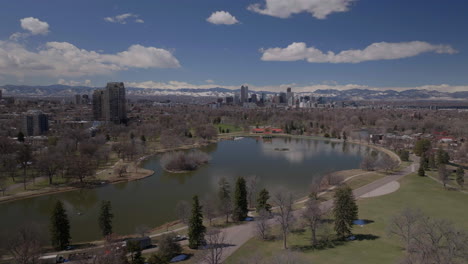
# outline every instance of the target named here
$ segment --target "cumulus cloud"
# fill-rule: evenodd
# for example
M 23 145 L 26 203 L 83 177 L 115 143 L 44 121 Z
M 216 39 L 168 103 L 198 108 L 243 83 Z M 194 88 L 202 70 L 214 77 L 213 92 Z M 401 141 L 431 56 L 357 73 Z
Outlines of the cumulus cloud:
M 152 47 L 147 47 L 139 45 L 132 45 L 125 51 L 114 54 L 107 54 L 81 49 L 70 43 L 66 42 L 47 42 L 44 47 L 34 51 L 29 50 L 19 43 L 8 41 L 0 41 L 0 73 L 4 75 L 11 75 L 21 77 L 32 76 L 80 77 L 79 76 L 108 74 L 117 71 L 126 70 L 130 68 L 175 68 L 180 67 L 179 61 L 168 50 Z
M 46 35 L 49 31 L 49 25 L 47 22 L 41 21 L 39 19 L 32 17 L 28 17 L 20 20 L 22 28 L 28 31 L 33 35 Z
M 314 47 L 309 47 L 303 42 L 295 42 L 284 48 L 272 48 L 259 50 L 263 53 L 261 59 L 264 61 L 292 61 L 305 60 L 311 63 L 358 63 L 366 61 L 385 60 L 389 60 L 398 59 L 416 56 L 425 53 L 432 52 L 440 54 L 453 54 L 459 52 L 449 45 L 434 45 L 426 42 L 418 41 L 412 41 L 410 42 L 390 43 L 384 42 L 374 43 L 362 50 L 346 50 L 336 53 L 330 51 L 324 52 Z
M 231 25 L 239 23 L 239 21 L 232 15 L 228 12 L 224 11 L 215 11 L 217 12 L 213 12 L 210 17 L 209 16 L 206 20 L 210 23 L 218 25 Z
M 47 35 L 49 32 L 49 25 L 47 22 L 41 21 L 39 19 L 32 17 L 28 17 L 20 20 L 21 27 L 28 32 L 16 32 L 12 34 L 9 38 L 14 41 L 31 36 L 32 35 Z
M 131 13 L 126 13 L 118 15 L 111 17 L 105 17 L 104 20 L 108 22 L 114 23 L 125 24 L 131 19 L 133 19 L 134 22 L 139 23 L 144 23 L 144 20 L 140 19 L 139 16 L 139 15 Z
M 282 18 L 287 18 L 294 14 L 305 12 L 310 13 L 314 17 L 318 19 L 325 19 L 329 15 L 333 13 L 340 12 L 344 12 L 348 11 L 351 3 L 356 0 L 265 0 L 265 4 L 263 5 L 259 3 L 248 6 L 248 10 L 265 15 L 267 15 Z

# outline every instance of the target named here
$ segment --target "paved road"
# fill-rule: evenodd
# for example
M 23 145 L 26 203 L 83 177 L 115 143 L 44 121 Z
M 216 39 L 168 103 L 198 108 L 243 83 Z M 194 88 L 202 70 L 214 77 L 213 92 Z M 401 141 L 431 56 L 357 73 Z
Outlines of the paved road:
M 230 256 L 240 247 L 249 240 L 256 235 L 255 226 L 255 222 L 251 222 L 242 225 L 234 226 L 224 229 L 227 244 L 231 244 L 233 246 L 228 247 L 223 251 L 222 262 L 223 262 Z M 354 190 L 353 192 L 354 196 L 358 198 L 372 191 L 393 181 L 399 180 L 403 177 L 416 171 L 417 166 L 417 162 L 413 162 L 413 164 L 407 167 L 401 171 L 387 176 L 371 183 Z M 333 200 L 327 200 L 320 205 L 323 210 L 330 210 L 333 205 Z M 301 210 L 296 210 L 294 213 L 295 216 L 299 216 Z M 275 224 L 273 218 L 270 222 L 270 224 Z

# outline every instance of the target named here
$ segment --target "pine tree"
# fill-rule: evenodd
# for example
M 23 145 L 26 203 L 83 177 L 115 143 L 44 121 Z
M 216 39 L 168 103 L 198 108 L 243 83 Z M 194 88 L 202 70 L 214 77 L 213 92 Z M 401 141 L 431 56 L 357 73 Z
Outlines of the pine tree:
M 17 135 L 17 140 L 20 142 L 24 142 L 25 140 L 25 135 L 20 131 Z
M 191 217 L 189 221 L 189 228 L 188 232 L 189 240 L 189 247 L 192 249 L 196 249 L 204 243 L 204 236 L 206 229 L 204 225 L 203 227 L 203 222 L 202 207 L 200 206 L 198 196 L 195 195 L 193 198 L 192 213 Z
M 142 256 L 142 254 L 141 249 L 138 249 L 133 257 L 133 259 L 132 264 L 144 264 L 145 262 L 145 260 Z
M 421 177 L 425 176 L 425 171 L 423 166 L 420 166 L 418 170 L 418 176 L 422 176 Z
M 341 239 L 345 239 L 350 234 L 352 229 L 353 221 L 357 219 L 358 215 L 358 208 L 353 195 L 351 187 L 346 186 L 342 186 L 337 189 L 334 196 L 334 210 L 333 208 L 335 219 L 335 230 L 337 234 Z
M 112 207 L 111 206 L 111 202 L 109 201 L 102 201 L 101 206 L 99 220 L 99 226 L 104 237 L 109 235 L 112 234 L 112 220 L 114 216 L 113 215 L 111 211 Z
M 264 210 L 269 213 L 271 213 L 271 206 L 268 202 L 268 201 L 270 197 L 269 193 L 266 189 L 262 189 L 258 195 L 256 211 L 259 212 L 262 210 Z
M 248 206 L 247 197 L 246 182 L 244 178 L 243 177 L 239 177 L 236 182 L 236 186 L 234 196 L 234 204 L 233 217 L 234 221 L 240 221 L 244 220 L 247 216 L 248 212 Z
M 70 243 L 71 236 L 70 235 L 70 226 L 67 214 L 65 210 L 61 201 L 57 201 L 57 202 L 52 213 L 51 222 L 51 239 L 52 244 L 56 249 L 61 250 L 65 249 Z
M 458 167 L 456 171 L 456 181 L 459 186 L 463 188 L 464 184 L 464 175 L 465 173 L 463 168 L 462 167 Z

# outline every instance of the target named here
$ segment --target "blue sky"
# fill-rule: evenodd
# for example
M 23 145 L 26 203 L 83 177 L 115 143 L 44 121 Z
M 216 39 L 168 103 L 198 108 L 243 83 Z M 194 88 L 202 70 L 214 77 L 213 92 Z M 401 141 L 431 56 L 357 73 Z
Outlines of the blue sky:
M 319 88 L 371 88 L 382 89 L 427 88 L 441 90 L 468 90 L 468 37 L 466 30 L 468 23 L 468 2 L 460 0 L 242 0 L 143 0 L 136 1 L 86 0 L 77 1 L 67 0 L 3 0 L 0 11 L 0 84 L 37 84 L 44 85 L 57 83 L 98 86 L 104 86 L 107 81 L 124 81 L 128 85 L 152 88 L 209 87 L 218 86 L 233 88 L 245 83 L 254 89 L 279 90 L 289 85 L 300 90 L 313 90 Z

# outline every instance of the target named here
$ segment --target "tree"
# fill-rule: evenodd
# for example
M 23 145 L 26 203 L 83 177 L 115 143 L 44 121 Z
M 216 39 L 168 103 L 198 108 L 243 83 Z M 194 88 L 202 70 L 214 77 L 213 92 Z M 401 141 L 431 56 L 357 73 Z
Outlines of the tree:
M 448 153 L 442 149 L 439 148 L 437 151 L 436 160 L 437 165 L 444 164 L 448 164 L 450 159 L 450 157 Z
M 292 194 L 287 191 L 281 190 L 276 192 L 273 196 L 273 200 L 279 210 L 277 215 L 276 220 L 279 224 L 282 232 L 283 242 L 283 248 L 287 250 L 287 237 L 290 231 L 290 227 L 292 224 L 294 219 L 293 218 L 292 210 L 293 201 Z
M 399 164 L 399 162 L 388 155 L 384 154 L 378 161 L 378 167 L 385 170 L 387 173 L 390 171 L 395 169 Z
M 138 248 L 138 249 L 133 256 L 133 259 L 132 264 L 145 264 L 145 259 L 143 258 L 141 249 Z
M 414 152 L 417 156 L 421 156 L 426 153 L 432 148 L 430 140 L 426 139 L 420 139 L 422 140 L 418 140 L 415 145 L 413 150 Z
M 248 212 L 248 206 L 247 197 L 246 182 L 244 178 L 243 177 L 239 177 L 236 182 L 236 186 L 234 196 L 234 201 L 233 220 L 236 221 L 240 221 L 244 220 L 247 216 Z
M 334 195 L 334 206 L 333 210 L 335 219 L 335 226 L 334 228 L 337 233 L 338 237 L 344 240 L 349 234 L 350 236 L 354 219 L 355 221 L 358 217 L 358 209 L 352 190 L 349 186 L 344 185 L 338 188 L 337 189 Z
M 20 165 L 23 170 L 23 182 L 24 190 L 26 190 L 27 173 L 27 169 L 33 159 L 31 147 L 29 145 L 23 144 L 19 149 L 17 155 L 17 161 Z
M 247 193 L 248 207 L 250 208 L 254 206 L 254 201 L 257 193 L 258 183 L 259 178 L 255 175 L 251 176 L 249 176 L 246 181 L 247 189 Z
M 53 183 L 53 176 L 55 176 L 60 167 L 59 158 L 59 156 L 55 153 L 57 152 L 52 152 L 48 151 L 47 154 L 43 155 L 40 156 L 37 161 L 36 167 L 38 171 L 48 176 L 49 180 L 49 184 L 52 185 Z
M 418 171 L 418 176 L 424 177 L 425 176 L 425 172 L 424 167 L 420 165 Z
M 17 134 L 17 138 L 18 142 L 24 143 L 25 141 L 25 136 L 21 131 Z
M 224 178 L 221 178 L 218 184 L 219 185 L 218 198 L 218 206 L 219 212 L 225 215 L 225 222 L 228 223 L 229 219 L 229 214 L 230 216 L 232 210 L 231 193 L 230 186 L 227 180 L 223 177 Z
M 444 188 L 446 188 L 447 182 L 448 184 L 450 172 L 447 170 L 446 165 L 442 163 L 443 164 L 439 164 L 438 171 L 438 177 L 442 184 L 443 184 Z
M 193 198 L 192 213 L 192 214 L 189 221 L 189 228 L 188 232 L 189 240 L 189 247 L 192 249 L 196 249 L 204 243 L 204 236 L 206 229 L 204 225 L 203 227 L 203 221 L 202 208 L 199 203 L 198 196 L 195 195 Z
M 256 230 L 258 235 L 261 239 L 266 240 L 268 237 L 269 230 L 269 226 L 267 221 L 269 220 L 271 213 L 262 208 L 258 212 L 258 217 L 257 217 L 255 222 Z
M 360 166 L 362 170 L 371 171 L 375 170 L 376 164 L 377 161 L 375 157 L 371 155 L 366 155 L 362 161 Z
M 405 150 L 402 150 L 398 151 L 399 156 L 402 161 L 409 161 L 410 155 L 409 151 Z
M 181 253 L 182 249 L 179 243 L 175 242 L 173 234 L 163 234 L 158 241 L 158 246 L 159 250 L 157 254 L 159 258 L 160 259 L 166 263 L 167 263 L 175 256 Z
M 15 230 L 8 234 L 1 242 L 4 243 L 3 248 L 5 248 L 12 257 L 15 263 L 22 264 L 28 264 L 39 263 L 39 258 L 41 254 L 43 246 L 45 245 L 43 237 L 39 227 L 33 224 L 27 224 L 19 227 Z
M 408 251 L 410 248 L 410 246 L 413 240 L 417 238 L 416 234 L 419 232 L 418 227 L 419 222 L 424 218 L 423 214 L 422 214 L 421 210 L 412 208 L 405 208 L 399 213 L 393 217 L 390 222 L 390 226 L 388 227 L 388 231 L 389 235 L 394 235 L 401 239 L 405 243 L 405 247 Z
M 188 224 L 191 212 L 190 204 L 186 201 L 185 200 L 181 200 L 176 204 L 175 211 L 176 215 L 180 221 L 184 224 Z
M 95 168 L 92 164 L 92 162 L 89 157 L 81 155 L 74 157 L 73 162 L 68 163 L 68 168 L 67 172 L 69 176 L 75 178 L 79 179 L 80 183 L 83 184 L 85 179 L 88 177 L 94 176 L 95 172 Z
M 205 218 L 209 221 L 210 227 L 212 224 L 212 220 L 217 216 L 216 212 L 216 208 L 215 204 L 210 196 L 206 195 L 203 200 L 202 202 L 203 210 L 203 214 Z
M 66 211 L 63 206 L 63 204 L 59 199 L 56 204 L 52 213 L 51 222 L 51 240 L 53 246 L 57 249 L 64 250 L 70 243 L 70 238 L 71 240 L 70 231 L 70 226 L 68 218 Z
M 457 168 L 456 173 L 456 181 L 458 185 L 462 188 L 463 188 L 464 184 L 464 178 L 465 174 L 464 170 L 461 166 Z
M 310 229 L 312 234 L 312 246 L 316 246 L 317 244 L 317 240 L 316 236 L 317 230 L 321 222 L 324 213 L 321 209 L 320 206 L 320 202 L 317 200 L 310 199 L 306 202 L 306 206 L 305 209 L 302 213 L 302 217 L 305 221 L 307 225 Z
M 96 251 L 103 253 L 98 253 L 93 263 L 106 264 L 129 264 L 127 257 L 127 248 L 122 246 L 121 240 L 113 235 L 110 235 L 105 238 L 104 249 L 101 251 Z M 133 254 L 132 252 L 132 257 L 134 257 Z
M 203 253 L 205 253 L 203 257 L 204 263 L 211 264 L 220 264 L 223 255 L 224 249 L 226 246 L 225 237 L 225 233 L 219 230 L 215 229 L 212 229 L 207 232 L 206 236 L 207 250 Z
M 258 195 L 257 200 L 256 212 L 260 212 L 261 210 L 265 210 L 267 213 L 271 213 L 271 206 L 268 202 L 268 201 L 270 198 L 269 192 L 264 188 L 265 189 L 262 189 Z
M 117 174 L 119 178 L 123 177 L 127 172 L 128 166 L 123 164 L 121 165 L 116 166 L 114 171 L 116 175 Z
M 112 209 L 111 202 L 109 201 L 102 201 L 101 206 L 99 218 L 99 225 L 101 232 L 104 237 L 112 234 L 112 220 L 114 216 L 111 211 Z

